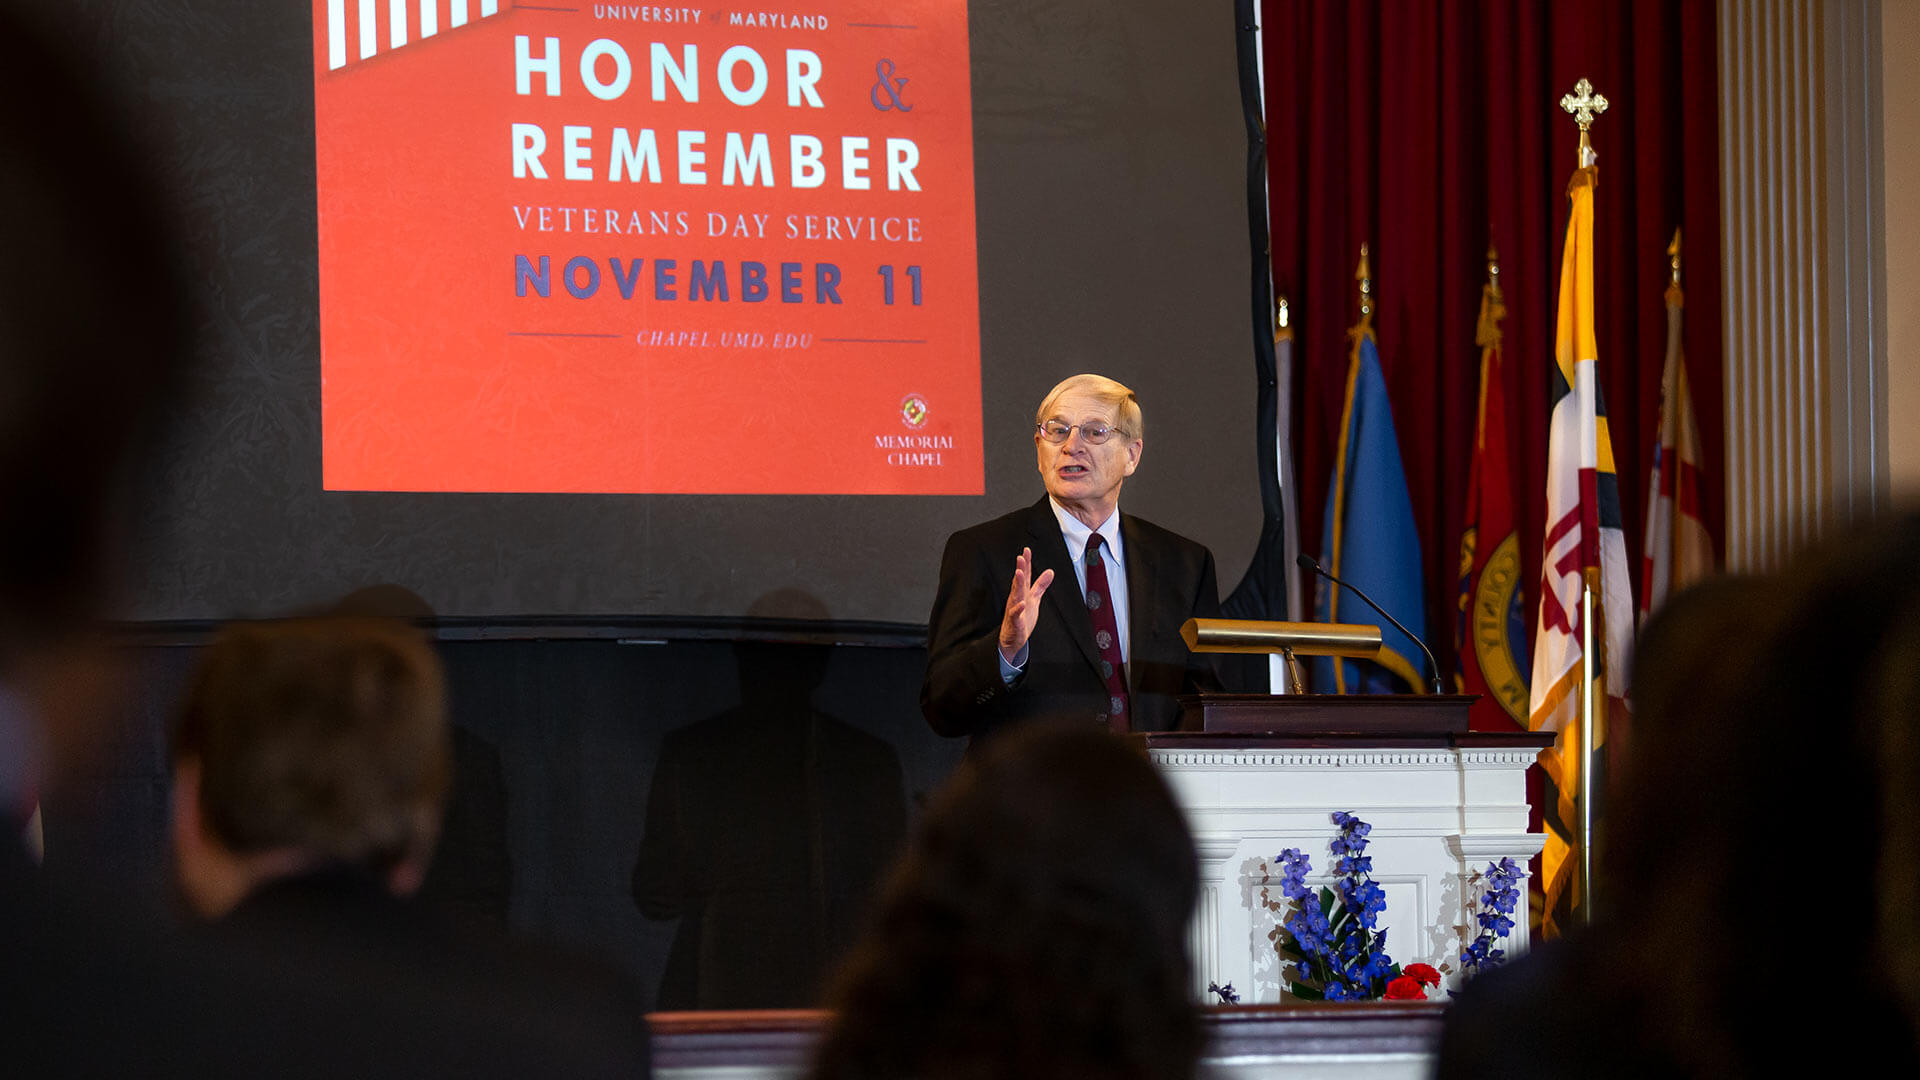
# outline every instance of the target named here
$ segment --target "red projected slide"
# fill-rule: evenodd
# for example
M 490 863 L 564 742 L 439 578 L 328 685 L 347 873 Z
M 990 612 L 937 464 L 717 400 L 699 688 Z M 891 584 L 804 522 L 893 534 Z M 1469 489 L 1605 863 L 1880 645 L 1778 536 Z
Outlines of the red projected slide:
M 967 11 L 963 0 L 836 0 L 723 9 L 559 0 L 315 0 L 313 8 L 323 406 L 323 481 L 329 491 L 978 494 L 984 490 Z

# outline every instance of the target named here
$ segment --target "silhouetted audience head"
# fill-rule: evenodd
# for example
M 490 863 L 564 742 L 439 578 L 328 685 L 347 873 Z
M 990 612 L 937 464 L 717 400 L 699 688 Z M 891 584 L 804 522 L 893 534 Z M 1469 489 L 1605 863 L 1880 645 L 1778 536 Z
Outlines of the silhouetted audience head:
M 141 452 L 169 410 L 189 359 L 187 294 L 175 239 L 149 168 L 119 111 L 103 92 L 111 74 L 69 50 L 65 41 L 11 6 L 0 6 L 0 35 L 9 55 L 0 68 L 0 99 L 16 104 L 0 112 L 0 292 L 0 575 L 0 674 L 13 707 L 0 716 L 0 820 L 10 820 L 32 796 L 58 787 L 65 774 L 90 765 L 107 730 L 101 715 L 118 685 L 98 651 L 77 647 L 73 632 L 100 614 L 112 585 L 113 554 L 130 526 L 133 488 L 149 459 Z
M 508 923 L 513 885 L 513 861 L 508 838 L 508 790 L 500 751 L 494 744 L 459 723 L 449 724 L 451 739 L 451 778 L 439 841 L 418 895 L 462 922 L 504 928 Z M 325 612 L 329 616 L 384 619 L 416 630 L 429 641 L 436 613 L 425 597 L 395 582 L 361 587 L 341 598 Z
M 1867 1023 L 1912 1061 L 1920 1001 L 1909 995 L 1903 1021 L 1887 1014 L 1903 984 L 1911 996 L 1916 928 L 1920 928 L 1920 834 L 1916 834 L 1916 697 L 1920 690 L 1920 516 L 1882 522 L 1808 553 L 1780 577 L 1716 583 L 1682 596 L 1642 638 L 1636 691 L 1641 723 L 1605 856 L 1609 887 L 1638 971 L 1657 981 L 1649 1016 L 1668 1053 L 1696 1068 L 1758 1073 L 1771 1064 L 1788 1011 L 1815 1022 L 1839 1000 L 1849 1021 Z M 1847 910 L 1843 943 L 1803 939 L 1780 957 L 1809 976 L 1809 993 L 1756 1001 L 1747 975 L 1782 939 L 1813 928 L 1794 925 L 1803 906 Z
M 1718 820 L 1730 843 L 1723 861 L 1731 917 L 1721 927 L 1731 954 L 1750 959 L 1759 942 L 1793 941 L 1782 958 L 1821 989 L 1772 998 L 1773 1009 L 1756 1011 L 1723 984 L 1718 1005 L 1734 1033 L 1745 1071 L 1766 1072 L 1777 1060 L 1771 1047 L 1782 1024 L 1808 1019 L 1799 1029 L 1812 1042 L 1822 1024 L 1840 1024 L 1860 1032 L 1847 1037 L 1861 1058 L 1920 1068 L 1920 860 L 1919 713 L 1920 686 L 1920 513 L 1906 513 L 1876 523 L 1796 560 L 1770 605 L 1776 607 L 1734 706 L 1720 714 L 1736 753 L 1738 783 L 1731 803 Z M 1800 934 L 1817 935 L 1822 910 L 1836 911 L 1830 948 Z
M 910 849 L 883 894 L 874 926 L 843 971 L 831 1000 L 837 1014 L 814 1061 L 816 1078 L 1107 1077 L 1177 1078 L 1190 1075 L 1200 1046 L 1185 929 L 1198 892 L 1195 848 L 1169 789 L 1137 746 L 1098 732 L 1035 725 L 1010 733 L 972 756 L 930 804 Z
M 448 730 L 439 662 L 418 631 L 390 620 L 333 617 L 229 626 L 204 655 L 174 729 L 171 750 L 175 775 L 173 828 L 180 882 L 190 904 L 203 916 L 218 917 L 263 881 L 340 864 L 379 874 L 399 894 L 417 888 L 433 848 L 450 779 Z
M 1589 931 L 1474 982 L 1449 1016 L 1440 1076 L 1770 1075 L 1787 1059 L 1835 1052 L 1888 1064 L 1896 1074 L 1920 1066 L 1920 518 L 1909 514 L 1880 522 L 1801 556 L 1781 575 L 1713 580 L 1676 595 L 1645 629 L 1636 647 L 1634 736 L 1603 812 L 1595 923 Z M 1537 1052 L 1555 1062 L 1532 1073 L 1517 1065 Z
M 1752 666 L 1771 634 L 1782 586 L 1767 577 L 1717 576 L 1677 594 L 1647 623 L 1636 644 L 1632 684 L 1634 719 L 1630 743 L 1611 788 L 1604 870 L 1600 880 L 1602 907 L 1611 907 L 1674 875 L 1698 882 L 1699 842 L 1719 846 L 1732 821 L 1747 810 L 1731 794 L 1743 785 L 1749 739 L 1729 737 L 1728 727 L 1755 677 Z M 1753 732 L 1750 722 L 1741 722 L 1736 731 Z
M 15 12 L 0 10 L 0 40 L 7 42 L 8 58 L 0 67 L 0 99 L 13 103 L 0 117 L 0 270 L 0 521 L 0 661 L 20 645 L 95 613 L 110 544 L 124 527 L 125 495 L 138 448 L 164 416 L 188 360 L 189 305 L 174 240 L 150 175 L 121 119 L 99 91 L 104 74 L 76 63 L 63 47 Z

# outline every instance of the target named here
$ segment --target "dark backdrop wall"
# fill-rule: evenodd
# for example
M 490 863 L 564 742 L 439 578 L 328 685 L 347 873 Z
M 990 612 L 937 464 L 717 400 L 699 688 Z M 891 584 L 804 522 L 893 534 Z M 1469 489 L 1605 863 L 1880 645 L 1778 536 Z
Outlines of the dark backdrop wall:
M 1252 429 L 1252 352 L 1246 309 L 1245 144 L 1236 81 L 1233 9 L 1070 0 L 973 0 L 968 6 L 972 52 L 986 495 L 975 497 L 802 497 L 417 494 L 321 492 L 311 5 L 250 0 L 30 0 L 109 58 L 161 152 L 188 219 L 206 303 L 198 397 L 157 466 L 166 481 L 138 522 L 143 538 L 123 616 L 139 621 L 270 615 L 384 581 L 410 586 L 443 615 L 738 616 L 767 591 L 797 587 L 823 599 L 836 618 L 918 623 L 927 617 L 944 536 L 1039 496 L 1031 437 L 1033 411 L 1048 387 L 1076 371 L 1101 370 L 1140 390 L 1149 427 L 1144 467 L 1128 488 L 1128 509 L 1211 544 L 1225 582 L 1237 581 L 1260 532 L 1256 467 L 1244 434 Z M 777 417 L 717 417 L 715 438 L 759 440 L 766 454 L 783 454 Z M 671 26 L 622 22 L 610 33 L 671 41 Z
M 446 834 L 426 892 L 464 916 L 503 920 L 523 931 L 606 957 L 634 974 L 660 1007 L 768 1007 L 813 1005 L 819 982 L 855 932 L 872 890 L 923 798 L 956 766 L 964 744 L 933 736 L 918 714 L 917 693 L 925 655 L 922 647 L 830 647 L 787 636 L 782 642 L 568 640 L 444 642 L 459 771 Z M 166 724 L 201 646 L 149 637 L 126 645 L 140 693 L 117 726 L 118 739 L 95 773 L 46 809 L 47 872 L 104 877 L 166 902 Z
M 50 872 L 106 872 L 160 899 L 164 891 L 165 722 L 211 621 L 318 607 L 362 586 L 392 582 L 417 590 L 438 613 L 459 739 L 460 775 L 435 892 L 463 909 L 615 957 L 671 1007 L 807 1004 L 923 796 L 950 771 L 964 747 L 931 736 L 917 710 L 923 628 L 945 535 L 1039 496 L 1030 438 L 1033 409 L 1048 386 L 1076 370 L 1103 370 L 1140 390 L 1149 428 L 1145 464 L 1127 486 L 1127 509 L 1209 542 L 1230 589 L 1260 534 L 1246 277 L 1245 141 L 1237 92 L 1232 6 L 1108 5 L 1088 0 L 974 0 L 971 4 L 987 495 L 969 498 L 325 494 L 320 482 L 310 5 L 234 0 L 23 0 L 105 59 L 160 157 L 187 228 L 200 295 L 201 366 L 133 532 L 124 606 L 138 702 L 119 725 L 124 739 L 85 786 L 46 806 Z M 781 453 L 777 423 L 722 433 Z
M 1348 367 L 1347 329 L 1358 320 L 1354 275 L 1360 244 L 1371 244 L 1376 330 L 1422 548 L 1432 644 L 1450 666 L 1458 552 L 1475 431 L 1480 354 L 1474 331 L 1489 245 L 1498 248 L 1507 307 L 1504 360 L 1529 633 L 1535 616 L 1545 497 L 1548 391 L 1559 267 L 1578 129 L 1558 103 L 1585 76 L 1611 103 L 1592 128 L 1600 165 L 1596 202 L 1596 296 L 1601 372 L 1622 496 L 1631 571 L 1638 595 L 1647 474 L 1658 421 L 1666 329 L 1667 247 L 1675 226 L 1684 226 L 1685 352 L 1704 446 L 1705 522 L 1716 541 L 1724 535 L 1715 25 L 1712 0 L 1659 0 L 1569 5 L 1527 0 L 1439 0 L 1435 2 L 1262 0 L 1275 290 L 1290 297 L 1296 338 L 1296 438 L 1303 550 L 1322 551 L 1323 512 Z

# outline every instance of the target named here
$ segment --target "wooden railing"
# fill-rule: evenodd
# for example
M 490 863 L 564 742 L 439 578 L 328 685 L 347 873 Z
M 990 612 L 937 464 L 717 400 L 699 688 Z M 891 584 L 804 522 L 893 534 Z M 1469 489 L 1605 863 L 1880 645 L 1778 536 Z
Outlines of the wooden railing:
M 1426 1057 L 1434 1052 L 1445 1007 L 1440 1001 L 1315 1005 L 1224 1006 L 1203 1009 L 1209 1041 L 1202 1060 L 1286 1059 L 1305 1056 Z M 819 1010 L 752 1011 L 658 1013 L 650 1015 L 655 1069 L 721 1069 L 789 1073 L 801 1070 L 828 1017 Z

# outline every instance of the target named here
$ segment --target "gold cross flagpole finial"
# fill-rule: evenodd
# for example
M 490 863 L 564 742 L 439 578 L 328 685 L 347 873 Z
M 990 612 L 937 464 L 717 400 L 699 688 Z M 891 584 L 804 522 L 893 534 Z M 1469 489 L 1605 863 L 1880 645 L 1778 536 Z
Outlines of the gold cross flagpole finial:
M 1563 96 L 1560 103 L 1562 108 L 1574 116 L 1580 131 L 1578 150 L 1580 168 L 1586 168 L 1593 164 L 1597 158 L 1590 146 L 1588 131 L 1591 124 L 1597 115 L 1606 111 L 1608 104 L 1606 97 L 1594 93 L 1591 82 L 1583 77 L 1577 82 L 1573 93 Z
M 1502 296 L 1499 284 L 1499 258 L 1496 248 L 1490 244 L 1486 254 L 1486 259 L 1488 267 L 1488 281 L 1492 296 L 1497 299 Z
M 1364 241 L 1360 248 L 1359 261 L 1355 276 L 1358 283 L 1360 307 L 1360 323 L 1364 326 L 1370 324 L 1373 307 L 1371 292 L 1371 279 L 1368 246 Z

